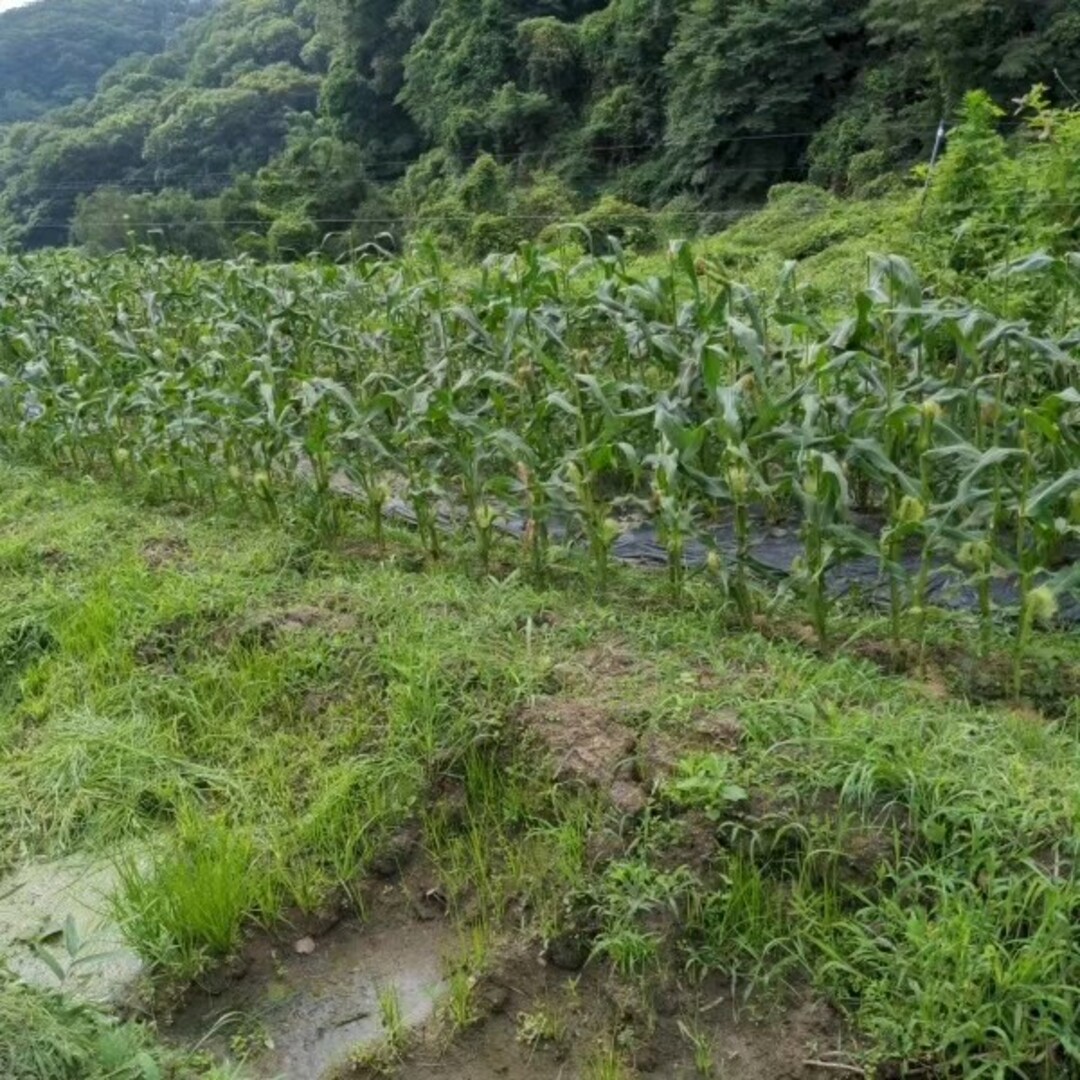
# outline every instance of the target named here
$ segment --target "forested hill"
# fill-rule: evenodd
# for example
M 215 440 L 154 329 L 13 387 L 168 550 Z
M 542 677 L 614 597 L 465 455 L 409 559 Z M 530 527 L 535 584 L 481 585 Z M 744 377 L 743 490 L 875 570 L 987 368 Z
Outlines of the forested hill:
M 211 0 L 50 0 L 7 11 L 0 21 L 0 123 L 32 119 L 52 108 L 92 95 L 101 76 L 120 59 L 137 53 L 150 54 L 160 52 L 173 32 L 187 19 L 209 9 Z
M 40 0 L 0 17 L 0 221 L 9 243 L 32 247 L 77 241 L 99 250 L 122 246 L 129 234 L 206 256 L 242 249 L 275 257 L 313 250 L 333 235 L 355 242 L 429 225 L 476 253 L 511 245 L 554 220 L 584 213 L 598 224 L 634 222 L 648 208 L 685 222 L 719 222 L 781 182 L 806 179 L 840 192 L 872 190 L 891 174 L 928 157 L 939 118 L 952 116 L 967 90 L 979 87 L 1004 106 L 1039 82 L 1063 105 L 1080 93 L 1080 0 L 530 0 Z

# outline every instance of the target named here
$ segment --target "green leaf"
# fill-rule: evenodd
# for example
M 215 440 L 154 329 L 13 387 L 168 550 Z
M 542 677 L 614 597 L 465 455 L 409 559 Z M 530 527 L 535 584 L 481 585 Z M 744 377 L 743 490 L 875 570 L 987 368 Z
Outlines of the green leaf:
M 48 967 L 60 983 L 65 982 L 67 973 L 64 967 L 49 949 L 34 941 L 30 946 L 32 954 Z

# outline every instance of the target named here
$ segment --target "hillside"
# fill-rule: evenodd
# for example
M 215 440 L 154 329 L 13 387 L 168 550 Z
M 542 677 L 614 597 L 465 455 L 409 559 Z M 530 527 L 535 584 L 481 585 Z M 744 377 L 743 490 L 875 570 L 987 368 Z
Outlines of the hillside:
M 1004 106 L 1042 82 L 1052 103 L 1070 104 L 1080 83 L 1080 0 L 797 0 L 220 0 L 216 3 L 152 0 L 118 7 L 114 0 L 45 0 L 0 16 L 0 121 L 0 218 L 10 242 L 31 248 L 77 241 L 100 252 L 136 239 L 209 257 L 239 251 L 279 258 L 430 228 L 472 255 L 506 248 L 557 221 L 592 212 L 597 228 L 641 229 L 640 208 L 665 212 L 660 223 L 681 232 L 713 230 L 760 201 L 773 185 L 807 180 L 840 194 L 875 194 L 888 177 L 929 159 L 939 121 L 954 116 L 967 91 L 979 87 Z
M 158 54 L 182 22 L 209 9 L 209 0 L 50 0 L 4 12 L 0 30 L 0 125 L 30 119 L 81 98 L 92 96 L 102 75 L 117 62 L 134 54 Z

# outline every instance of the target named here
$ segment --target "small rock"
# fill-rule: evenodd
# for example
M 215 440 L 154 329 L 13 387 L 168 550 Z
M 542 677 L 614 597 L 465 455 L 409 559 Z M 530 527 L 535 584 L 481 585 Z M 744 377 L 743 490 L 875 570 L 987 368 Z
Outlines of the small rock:
M 646 795 L 639 785 L 627 780 L 617 780 L 611 787 L 609 791 L 609 797 L 614 808 L 621 814 L 628 817 L 636 816 L 644 810 L 647 804 Z
M 479 998 L 485 1011 L 491 1014 L 500 1014 L 506 1011 L 510 998 L 510 990 L 500 983 L 490 979 L 484 981 L 480 989 Z
M 590 954 L 590 945 L 581 935 L 570 932 L 551 939 L 547 943 L 543 955 L 545 960 L 554 967 L 569 972 L 577 972 L 583 968 Z
M 316 951 L 316 943 L 314 939 L 308 935 L 296 941 L 293 946 L 294 952 L 300 955 L 310 955 Z
M 390 837 L 384 849 L 375 856 L 370 865 L 370 870 L 375 876 L 385 879 L 395 878 L 414 855 L 419 843 L 419 831 L 415 826 L 409 826 L 398 831 Z

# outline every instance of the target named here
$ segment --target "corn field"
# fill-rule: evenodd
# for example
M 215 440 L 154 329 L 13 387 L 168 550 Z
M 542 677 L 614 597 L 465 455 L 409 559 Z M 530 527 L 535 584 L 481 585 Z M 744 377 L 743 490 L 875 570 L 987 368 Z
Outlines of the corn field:
M 1037 624 L 1053 619 L 1061 594 L 1072 589 L 1071 550 L 1080 532 L 1080 339 L 1070 318 L 1080 294 L 1080 257 L 1033 257 L 1002 270 L 1002 285 L 1041 298 L 1038 324 L 1007 319 L 961 299 L 930 297 L 910 265 L 894 256 L 873 260 L 849 311 L 825 316 L 810 309 L 792 269 L 764 296 L 727 279 L 720 267 L 676 244 L 659 273 L 638 275 L 619 253 L 567 264 L 532 248 L 466 275 L 443 264 L 434 249 L 350 266 L 264 267 L 245 262 L 207 264 L 148 255 L 92 262 L 70 253 L 5 261 L 0 268 L 0 440 L 10 457 L 132 485 L 156 499 L 208 504 L 228 501 L 274 517 L 287 506 L 326 538 L 338 532 L 359 501 L 377 543 L 390 497 L 403 498 L 432 557 L 446 540 L 446 513 L 486 568 L 500 525 L 518 521 L 520 557 L 529 572 L 544 576 L 554 534 L 581 539 L 601 587 L 627 511 L 647 519 L 666 549 L 673 590 L 682 589 L 686 547 L 725 521 L 736 543 L 709 555 L 708 569 L 741 619 L 753 620 L 761 600 L 749 552 L 753 532 L 771 523 L 796 521 L 802 546 L 790 579 L 823 646 L 828 643 L 831 599 L 825 577 L 844 557 L 874 555 L 887 588 L 894 642 L 921 633 L 932 567 L 948 563 L 976 594 L 985 642 L 998 621 L 1014 626 L 1018 662 Z M 1005 575 L 1017 583 L 1012 611 L 1000 611 L 991 585 Z

